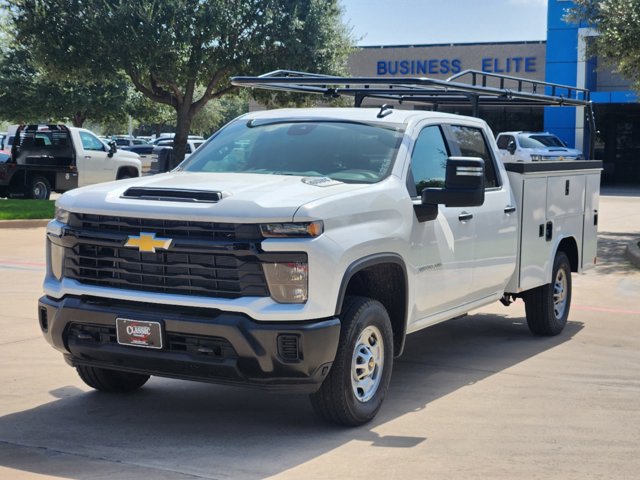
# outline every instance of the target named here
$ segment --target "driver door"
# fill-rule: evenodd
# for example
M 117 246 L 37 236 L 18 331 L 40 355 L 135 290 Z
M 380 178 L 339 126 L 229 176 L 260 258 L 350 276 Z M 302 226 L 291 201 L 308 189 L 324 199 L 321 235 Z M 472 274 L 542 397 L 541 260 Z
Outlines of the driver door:
M 80 131 L 79 133 L 83 152 L 80 156 L 79 181 L 79 186 L 89 185 L 102 182 L 110 181 L 115 179 L 114 164 L 108 154 L 108 147 L 94 135 L 86 131 Z
M 439 213 L 435 220 L 420 222 L 414 214 L 410 245 L 410 263 L 415 272 L 415 309 L 411 316 L 414 322 L 423 326 L 431 323 L 427 317 L 459 306 L 468 301 L 473 276 L 475 223 L 467 220 L 467 209 L 460 207 L 450 207 L 438 205 Z M 440 187 L 444 186 L 447 159 L 451 154 L 441 127 L 437 125 L 425 125 L 419 132 L 413 148 L 407 179 L 407 187 L 415 205 L 419 204 L 422 190 L 428 187 Z

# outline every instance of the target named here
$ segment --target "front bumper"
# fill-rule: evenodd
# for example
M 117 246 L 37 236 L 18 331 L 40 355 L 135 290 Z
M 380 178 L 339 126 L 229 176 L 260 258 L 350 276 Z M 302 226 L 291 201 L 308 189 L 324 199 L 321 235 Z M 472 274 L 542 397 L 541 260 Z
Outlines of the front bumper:
M 45 339 L 55 348 L 63 353 L 66 361 L 72 366 L 84 365 L 145 374 L 215 383 L 254 386 L 274 391 L 308 393 L 316 391 L 329 372 L 337 350 L 340 331 L 340 319 L 334 318 L 315 321 L 293 322 L 257 322 L 242 314 L 205 309 L 181 307 L 87 297 L 68 296 L 59 300 L 44 296 L 39 300 L 39 322 Z M 165 348 L 158 350 L 121 345 L 117 343 L 115 329 L 117 318 L 161 322 Z

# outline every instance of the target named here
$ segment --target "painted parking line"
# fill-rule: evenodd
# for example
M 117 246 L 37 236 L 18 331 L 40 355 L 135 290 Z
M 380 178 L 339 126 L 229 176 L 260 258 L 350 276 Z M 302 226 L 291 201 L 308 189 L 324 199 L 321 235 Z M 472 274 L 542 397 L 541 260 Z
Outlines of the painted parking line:
M 615 313 L 629 315 L 640 315 L 640 310 L 621 309 L 605 307 L 590 306 L 572 305 L 571 308 L 572 310 L 587 311 L 609 313 Z
M 45 263 L 37 262 L 24 261 L 5 259 L 0 259 L 0 269 L 10 270 L 33 271 L 42 272 L 45 268 Z

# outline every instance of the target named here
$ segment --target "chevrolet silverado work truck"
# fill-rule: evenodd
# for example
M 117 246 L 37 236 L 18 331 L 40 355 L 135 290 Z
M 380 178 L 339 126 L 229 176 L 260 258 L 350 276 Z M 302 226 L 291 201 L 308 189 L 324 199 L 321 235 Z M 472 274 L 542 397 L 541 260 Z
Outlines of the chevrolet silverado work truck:
M 44 200 L 48 199 L 52 191 L 61 193 L 77 187 L 120 179 L 141 176 L 141 163 L 137 154 L 116 149 L 115 144 L 111 146 L 106 145 L 89 130 L 61 125 L 33 125 L 17 126 L 11 147 L 11 158 L 0 165 L 0 196 L 16 196 Z
M 44 335 L 89 386 L 107 392 L 130 392 L 142 386 L 151 375 L 264 388 L 272 391 L 310 394 L 313 408 L 328 421 L 358 426 L 372 419 L 381 406 L 389 385 L 394 358 L 402 354 L 406 335 L 496 301 L 525 300 L 528 327 L 536 335 L 560 335 L 567 321 L 571 300 L 571 275 L 595 263 L 600 162 L 587 161 L 503 164 L 491 130 L 482 119 L 430 111 L 393 109 L 386 106 L 371 108 L 328 108 L 275 110 L 245 114 L 227 125 L 172 172 L 72 190 L 57 200 L 56 218 L 47 226 L 47 272 L 39 308 L 39 324 Z

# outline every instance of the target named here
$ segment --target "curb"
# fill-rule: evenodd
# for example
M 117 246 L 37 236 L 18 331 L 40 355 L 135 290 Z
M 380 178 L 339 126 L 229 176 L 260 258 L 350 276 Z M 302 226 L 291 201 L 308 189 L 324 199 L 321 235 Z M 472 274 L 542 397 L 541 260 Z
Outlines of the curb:
M 0 229 L 13 229 L 36 228 L 43 227 L 47 225 L 50 221 L 50 219 L 22 219 L 18 220 L 4 220 L 0 221 Z
M 636 267 L 640 269 L 640 247 L 638 244 L 639 239 L 635 239 L 627 244 L 626 252 L 626 256 L 630 263 Z

